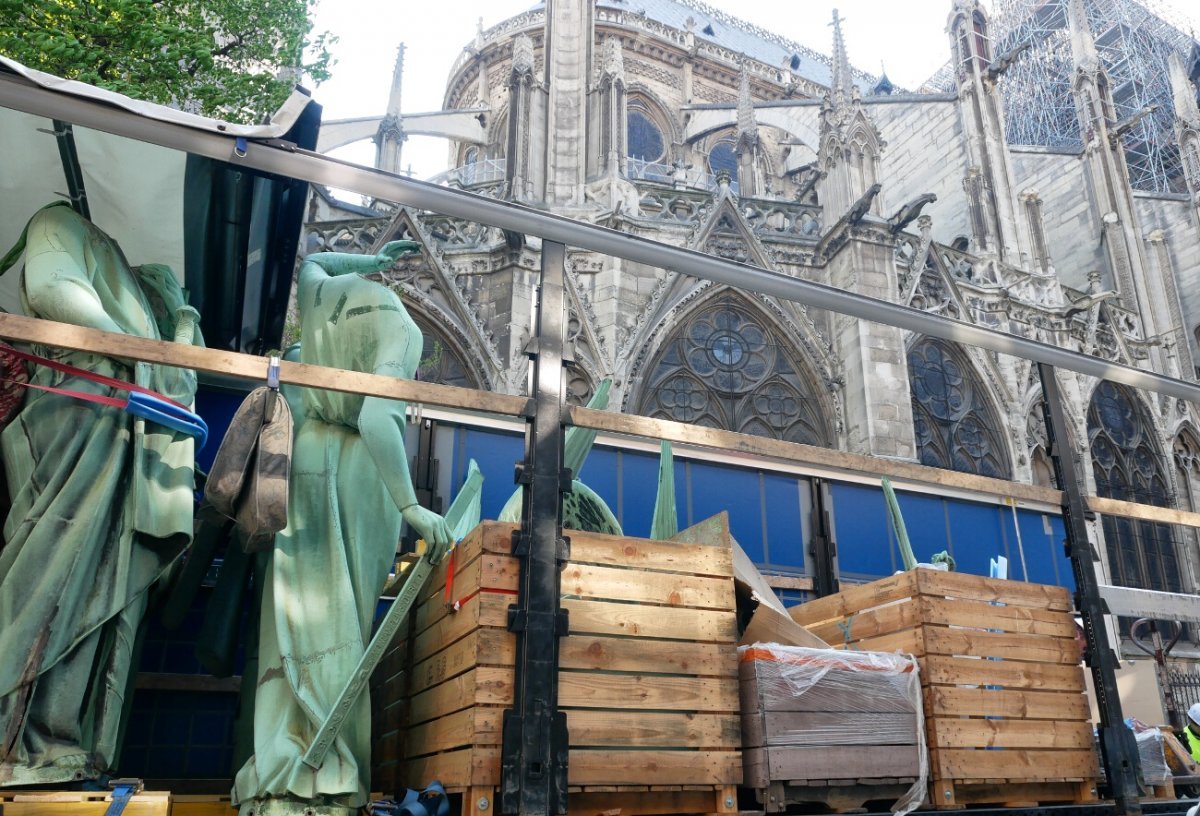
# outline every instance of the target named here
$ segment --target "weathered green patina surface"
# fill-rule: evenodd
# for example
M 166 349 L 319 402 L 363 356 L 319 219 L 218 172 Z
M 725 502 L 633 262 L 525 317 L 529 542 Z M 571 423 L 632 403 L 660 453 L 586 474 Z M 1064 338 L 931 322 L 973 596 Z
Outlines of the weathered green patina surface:
M 4 526 L 5 546 L 0 555 L 0 656 L 0 784 L 51 783 L 93 777 L 112 768 L 129 681 L 134 640 L 149 588 L 189 542 L 192 528 L 193 440 L 122 411 L 39 390 L 28 392 L 22 411 L 0 436 L 12 507 Z M 172 273 L 162 266 L 130 267 L 114 240 L 65 206 L 52 206 L 33 216 L 27 231 L 22 301 L 28 315 L 145 338 L 191 342 L 195 316 Z M 195 377 L 190 371 L 55 349 L 35 348 L 35 352 L 97 373 L 133 381 L 188 405 L 195 395 Z M 31 376 L 34 383 L 114 396 L 108 387 L 38 367 Z
M 303 416 L 295 441 L 288 529 L 278 535 L 266 576 L 260 631 L 258 684 L 255 704 L 254 755 L 237 774 L 233 796 L 244 807 L 254 801 L 254 812 L 301 812 L 308 807 L 358 808 L 366 804 L 369 788 L 370 717 L 367 698 L 361 696 L 320 769 L 311 769 L 300 760 L 367 645 L 378 597 L 393 561 L 404 520 L 428 542 L 435 561 L 453 541 L 445 519 L 417 504 L 404 449 L 405 403 L 379 398 L 310 389 L 303 393 Z M 299 270 L 298 299 L 302 335 L 301 362 L 406 378 L 415 375 L 423 338 L 394 291 L 357 275 L 387 268 L 399 254 L 416 248 L 410 242 L 392 242 L 377 257 L 326 253 L 309 256 Z

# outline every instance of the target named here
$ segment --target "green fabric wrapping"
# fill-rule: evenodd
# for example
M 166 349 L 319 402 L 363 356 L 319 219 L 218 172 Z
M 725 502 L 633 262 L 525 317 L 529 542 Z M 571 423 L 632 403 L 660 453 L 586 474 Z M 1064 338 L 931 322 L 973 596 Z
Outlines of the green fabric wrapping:
M 303 391 L 303 416 L 294 446 L 288 528 L 278 534 L 265 579 L 260 630 L 258 681 L 254 716 L 254 755 L 235 776 L 234 803 L 278 796 L 319 805 L 361 807 L 368 800 L 370 777 L 370 721 L 368 696 L 359 696 L 320 770 L 312 770 L 300 760 L 369 642 L 377 600 L 393 563 L 403 518 L 400 508 L 416 504 L 403 445 L 406 406 L 404 402 L 308 388 Z M 375 269 L 376 257 L 326 254 L 310 256 L 301 267 L 297 294 L 302 333 L 301 362 L 406 378 L 415 375 L 422 347 L 422 336 L 393 291 L 351 273 Z
M 194 449 L 192 439 L 115 409 L 40 391 L 28 392 L 22 411 L 0 436 L 13 509 L 3 525 L 6 545 L 0 555 L 0 660 L 0 732 L 7 744 L 0 751 L 0 784 L 51 783 L 97 775 L 112 768 L 136 630 L 146 603 L 146 591 L 191 540 Z M 153 273 L 141 282 L 112 239 L 65 206 L 41 210 L 29 223 L 22 300 L 27 315 L 160 340 L 160 322 L 173 327 L 173 315 L 155 315 L 147 290 L 161 309 L 184 299 L 174 278 Z M 196 382 L 191 372 L 35 345 L 34 352 L 101 374 L 130 380 L 190 405 Z M 111 388 L 35 366 L 33 383 L 113 396 Z

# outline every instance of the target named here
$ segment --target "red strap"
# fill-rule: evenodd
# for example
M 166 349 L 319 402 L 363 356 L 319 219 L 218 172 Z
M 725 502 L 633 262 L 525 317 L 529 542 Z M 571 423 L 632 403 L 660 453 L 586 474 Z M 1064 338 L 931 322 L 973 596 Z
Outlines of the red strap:
M 2 381 L 25 387 L 62 395 L 107 406 L 123 409 L 127 406 L 127 401 L 122 399 L 66 389 L 41 385 L 8 379 Z
M 460 611 L 461 608 L 472 599 L 484 593 L 517 596 L 519 595 L 518 590 L 495 588 L 480 588 L 454 602 L 451 606 L 451 610 L 454 612 Z
M 37 365 L 42 365 L 60 372 L 80 377 L 119 390 L 147 394 L 184 410 L 189 410 L 186 406 L 150 389 L 115 378 L 109 377 L 64 363 L 46 358 L 8 346 L 4 351 L 18 358 Z M 99 403 L 101 399 L 93 399 L 93 395 L 85 395 L 79 392 L 56 389 L 42 386 L 28 385 L 31 387 L 66 395 Z M 125 401 L 117 401 L 119 407 L 124 407 Z

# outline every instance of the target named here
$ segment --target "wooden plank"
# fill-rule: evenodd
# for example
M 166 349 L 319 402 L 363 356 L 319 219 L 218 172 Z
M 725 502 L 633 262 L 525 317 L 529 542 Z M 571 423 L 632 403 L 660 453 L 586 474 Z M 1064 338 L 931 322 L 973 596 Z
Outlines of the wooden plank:
M 914 628 L 897 632 L 859 640 L 846 646 L 834 644 L 834 648 L 843 648 L 855 651 L 864 651 L 906 654 L 919 657 L 925 654 L 924 640 L 922 636 L 923 628 Z
M 1094 783 L 1088 782 L 1041 782 L 1023 783 L 1004 780 L 993 783 L 980 784 L 962 783 L 951 780 L 935 780 L 931 785 L 930 799 L 933 806 L 939 808 L 960 808 L 970 805 L 1027 805 L 1059 802 L 1084 804 L 1098 801 Z
M 458 571 L 451 589 L 451 601 L 447 603 L 443 589 L 433 594 L 420 604 L 415 614 L 414 633 L 421 633 L 453 612 L 453 602 L 463 602 L 480 591 L 500 591 L 516 594 L 519 580 L 519 562 L 514 557 L 484 553 Z
M 739 749 L 741 742 L 740 718 L 736 713 L 724 714 L 663 713 L 659 712 L 628 711 L 568 710 L 567 718 L 571 747 L 643 747 L 725 749 Z
M 1092 727 L 1089 722 L 1076 721 L 958 718 L 930 718 L 929 722 L 929 748 L 1091 749 L 1093 745 Z
M 515 636 L 502 629 L 487 627 L 478 629 L 428 658 L 413 667 L 410 694 L 417 693 L 479 665 L 494 666 L 515 666 Z
M 104 816 L 112 799 L 108 791 L 88 796 L 75 792 L 27 792 L 7 794 L 0 799 L 0 811 L 6 816 Z M 167 792 L 147 791 L 131 797 L 123 812 L 131 816 L 168 816 L 171 812 L 171 795 Z
M 711 577 L 647 571 L 639 569 L 627 569 L 575 563 L 574 558 L 561 572 L 561 589 L 563 596 L 590 599 L 634 601 L 632 602 L 704 609 L 731 610 L 735 607 L 733 577 Z
M 931 775 L 936 779 L 977 780 L 1000 778 L 1013 781 L 1058 780 L 1065 778 L 1099 778 L 1098 760 L 1094 750 L 981 750 L 940 748 L 930 750 Z
M 559 676 L 559 703 L 561 707 L 668 710 L 672 711 L 739 712 L 738 683 L 735 678 L 707 678 L 622 674 L 606 674 L 563 670 Z
M 729 677 L 736 676 L 738 670 L 736 647 L 732 644 L 724 644 L 583 635 L 571 635 L 560 642 L 559 668 L 591 670 Z
M 752 780 L 762 782 L 764 778 L 771 781 L 798 779 L 826 779 L 853 778 L 859 776 L 917 776 L 919 769 L 920 759 L 917 747 L 855 745 L 849 746 L 827 746 L 817 747 L 778 747 L 745 749 L 745 760 L 748 784 L 759 788 Z
M 803 463 L 877 478 L 884 476 L 900 481 L 935 485 L 1050 505 L 1062 506 L 1061 494 L 1056 490 L 953 471 L 931 468 L 911 463 L 719 430 L 708 427 L 573 406 L 569 410 L 572 424 L 615 433 L 664 439 L 678 443 Z
M 842 617 L 807 626 L 808 631 L 832 645 L 843 645 L 865 639 L 890 634 L 915 627 L 921 623 L 920 608 L 912 599 L 903 599 L 877 608 L 866 610 Z
M 697 610 L 584 600 L 563 600 L 562 607 L 568 610 L 571 634 L 590 634 L 664 638 L 682 640 L 732 643 L 737 640 L 737 629 L 734 611 Z
M 465 748 L 465 749 L 417 758 L 405 763 L 402 779 L 406 787 L 422 790 L 432 780 L 437 779 L 448 789 L 476 786 L 498 786 L 500 782 L 500 749 L 496 747 Z
M 997 606 L 993 604 L 962 599 L 923 596 L 919 599 L 920 617 L 923 622 L 930 624 L 969 627 L 988 630 L 1000 630 L 1005 632 L 1073 638 L 1075 634 L 1075 623 L 1070 613 L 1023 606 Z
M 612 792 L 596 791 L 590 789 L 586 791 L 573 792 L 569 795 L 567 804 L 568 816 L 646 816 L 666 816 L 670 814 L 705 813 L 719 813 L 718 803 L 723 803 L 725 796 L 717 789 L 705 791 L 694 790 L 627 792 L 618 789 Z
M 810 629 L 823 622 L 845 618 L 876 607 L 914 596 L 916 592 L 916 583 L 912 572 L 906 572 L 863 585 L 849 587 L 836 594 L 812 600 L 800 605 L 789 608 L 788 612 L 794 621 Z
M 731 549 L 727 546 L 715 546 L 711 543 L 692 542 L 672 540 L 663 541 L 571 531 L 571 564 L 590 564 L 636 570 L 646 570 L 730 578 L 733 574 Z
M 148 339 L 11 314 L 0 314 L 0 337 L 50 346 L 95 352 L 99 354 L 158 363 L 252 380 L 261 383 L 267 379 L 268 358 L 264 357 Z M 280 382 L 315 388 L 514 416 L 524 416 L 527 398 L 442 385 L 426 382 L 283 361 L 280 365 Z
M 569 757 L 568 782 L 573 785 L 671 784 L 678 785 L 731 785 L 740 783 L 742 776 L 742 757 L 739 751 L 603 750 L 571 750 Z
M 964 573 L 953 573 L 925 568 L 918 568 L 912 572 L 916 575 L 919 594 L 928 596 L 960 598 L 970 600 L 1001 603 L 1011 606 L 1023 606 L 1060 611 L 1071 611 L 1072 603 L 1069 591 L 1062 587 L 1000 579 L 996 579 Z
M 1007 689 L 961 688 L 948 686 L 932 686 L 925 689 L 925 712 L 927 717 L 941 715 L 1021 718 L 1028 720 L 1055 720 L 1086 721 L 1090 719 L 1090 711 L 1086 697 L 1081 693 L 1063 692 L 1024 691 Z
M 1084 678 L 1082 668 L 1072 665 L 1039 664 L 1020 661 L 990 661 L 968 657 L 956 657 L 940 655 L 929 655 L 921 660 L 923 685 L 970 685 L 981 686 L 994 685 L 1007 688 L 1080 692 L 1084 691 Z
M 473 705 L 492 705 L 511 706 L 513 699 L 513 669 L 479 667 L 453 678 L 413 696 L 409 708 L 410 725 L 419 724 Z
M 406 737 L 406 761 L 420 756 L 444 752 L 474 745 L 501 745 L 503 707 L 474 706 L 409 728 Z
M 851 745 L 916 745 L 918 738 L 918 720 L 914 711 L 858 713 L 854 712 L 785 712 L 769 711 L 752 716 L 743 708 L 743 746 L 748 747 Z
M 507 609 L 514 600 L 515 596 L 484 591 L 469 599 L 460 610 L 441 618 L 414 638 L 412 651 L 414 662 L 421 662 L 481 626 L 505 627 L 507 622 Z M 426 603 L 441 603 L 435 597 Z
M 956 655 L 999 658 L 1051 664 L 1077 665 L 1081 659 L 1079 648 L 1074 638 L 1063 638 L 1033 635 L 987 632 L 971 629 L 959 629 L 936 626 L 923 626 L 925 653 L 931 654 Z

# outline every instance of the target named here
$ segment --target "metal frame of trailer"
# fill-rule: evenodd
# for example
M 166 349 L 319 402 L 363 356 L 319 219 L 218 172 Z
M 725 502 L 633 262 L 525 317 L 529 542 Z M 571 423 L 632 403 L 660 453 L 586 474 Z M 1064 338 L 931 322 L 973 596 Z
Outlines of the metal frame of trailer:
M 975 813 L 1090 814 L 1175 813 L 1185 803 L 1142 805 L 1138 802 L 1136 744 L 1123 722 L 1115 681 L 1116 659 L 1105 633 L 1105 615 L 1152 609 L 1157 614 L 1200 623 L 1200 604 L 1194 596 L 1107 589 L 1098 583 L 1084 521 L 1088 514 L 1101 513 L 1200 527 L 1200 514 L 1084 495 L 1074 472 L 1054 370 L 1059 367 L 1200 404 L 1200 385 L 1144 371 L 974 325 L 494 199 L 424 183 L 331 159 L 277 139 L 253 139 L 132 112 L 81 93 L 44 87 L 0 66 L 0 106 L 225 162 L 231 166 L 344 189 L 407 206 L 457 216 L 542 241 L 537 333 L 527 349 L 535 371 L 530 399 L 283 362 L 279 379 L 298 385 L 376 395 L 523 419 L 527 428 L 524 460 L 517 465 L 517 480 L 526 485 L 523 520 L 512 547 L 522 564 L 520 591 L 508 619 L 518 643 L 515 705 L 505 716 L 503 731 L 501 811 L 526 816 L 566 812 L 567 746 L 565 720 L 557 708 L 558 641 L 568 628 L 559 601 L 559 571 L 571 547 L 562 534 L 559 498 L 571 481 L 562 464 L 562 433 L 568 425 L 730 451 L 747 457 L 803 463 L 838 472 L 885 475 L 913 485 L 930 485 L 1060 507 L 1066 523 L 1066 549 L 1076 577 L 1075 609 L 1082 615 L 1100 712 L 1100 746 L 1113 801 L 1102 805 L 980 811 Z M 692 276 L 1038 362 L 1045 397 L 1047 428 L 1061 491 L 677 423 L 567 406 L 563 391 L 563 279 L 567 245 L 658 267 L 685 271 Z M 164 363 L 253 380 L 265 378 L 267 361 L 260 357 L 133 338 L 0 313 L 0 337 Z M 823 590 L 830 587 L 832 557 L 825 547 L 814 584 Z M 813 539 L 819 548 L 830 537 L 821 534 Z

